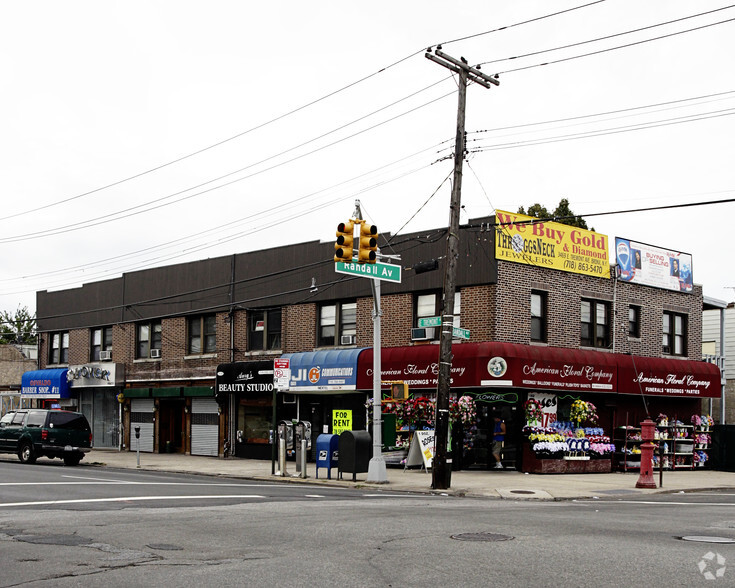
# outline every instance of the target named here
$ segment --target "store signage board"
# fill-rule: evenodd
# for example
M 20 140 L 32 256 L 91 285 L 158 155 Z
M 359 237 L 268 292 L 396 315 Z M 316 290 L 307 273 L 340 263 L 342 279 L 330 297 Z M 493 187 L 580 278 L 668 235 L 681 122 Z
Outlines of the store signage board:
M 435 433 L 433 430 L 424 430 L 415 432 L 410 445 L 409 453 L 406 459 L 406 467 L 419 465 L 423 465 L 427 470 L 432 467 L 434 455 L 435 445 L 434 441 Z
M 365 277 L 398 283 L 401 283 L 401 266 L 397 265 L 381 263 L 356 263 L 336 262 L 335 267 L 335 272 L 340 273 Z

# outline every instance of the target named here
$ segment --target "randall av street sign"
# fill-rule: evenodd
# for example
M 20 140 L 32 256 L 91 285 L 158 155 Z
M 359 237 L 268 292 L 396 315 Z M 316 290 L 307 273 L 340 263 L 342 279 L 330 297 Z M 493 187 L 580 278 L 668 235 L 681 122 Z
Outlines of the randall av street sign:
M 347 274 L 400 283 L 401 281 L 401 266 L 397 265 L 381 263 L 376 263 L 372 264 L 368 263 L 358 263 L 336 262 L 335 267 L 335 272 L 340 273 Z

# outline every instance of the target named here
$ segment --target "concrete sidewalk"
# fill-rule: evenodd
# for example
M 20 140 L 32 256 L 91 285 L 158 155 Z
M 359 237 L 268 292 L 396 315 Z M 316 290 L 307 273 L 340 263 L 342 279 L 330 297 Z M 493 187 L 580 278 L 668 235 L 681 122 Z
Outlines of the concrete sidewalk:
M 388 466 L 386 484 L 367 483 L 367 473 L 358 474 L 354 483 L 351 474 L 343 474 L 343 479 L 339 481 L 336 467 L 331 472 L 331 479 L 327 478 L 327 470 L 320 467 L 317 479 L 315 463 L 307 463 L 307 478 L 295 478 L 295 465 L 292 461 L 287 464 L 288 477 L 271 475 L 272 467 L 270 461 L 230 458 L 207 457 L 176 454 L 140 453 L 140 469 L 152 471 L 186 473 L 283 482 L 293 482 L 344 487 L 374 488 L 379 490 L 512 499 L 534 499 L 557 500 L 642 496 L 663 492 L 674 492 L 713 489 L 735 489 L 735 473 L 702 469 L 669 471 L 664 472 L 663 487 L 655 489 L 636 489 L 639 473 L 579 474 L 526 474 L 511 470 L 452 471 L 451 486 L 448 490 L 436 491 L 431 488 L 431 474 L 421 470 Z M 136 452 L 108 450 L 93 450 L 81 462 L 82 466 L 137 469 Z M 654 478 L 658 486 L 660 476 L 655 471 Z

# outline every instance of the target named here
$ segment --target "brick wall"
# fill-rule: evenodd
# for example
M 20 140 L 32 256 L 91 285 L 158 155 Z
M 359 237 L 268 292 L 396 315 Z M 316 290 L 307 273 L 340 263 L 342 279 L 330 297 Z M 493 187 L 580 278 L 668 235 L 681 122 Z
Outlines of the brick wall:
M 20 387 L 22 376 L 24 372 L 37 369 L 37 364 L 35 360 L 28 359 L 22 354 L 18 348 L 13 345 L 0 345 L 0 389 L 8 389 L 12 386 L 16 389 Z

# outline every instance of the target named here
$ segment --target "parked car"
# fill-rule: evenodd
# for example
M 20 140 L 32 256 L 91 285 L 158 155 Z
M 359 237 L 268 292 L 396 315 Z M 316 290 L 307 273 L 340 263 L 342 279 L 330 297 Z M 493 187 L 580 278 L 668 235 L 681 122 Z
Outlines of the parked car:
M 67 466 L 76 466 L 84 456 L 92 447 L 92 434 L 90 426 L 84 414 L 65 410 L 25 409 L 6 413 L 0 420 L 0 453 L 16 453 L 22 463 L 34 463 L 38 457 L 61 458 Z

